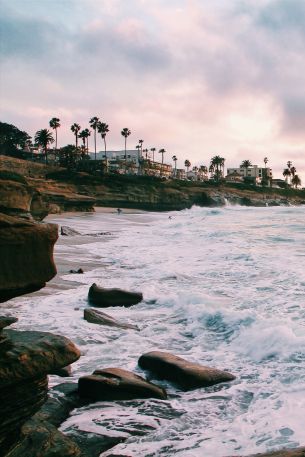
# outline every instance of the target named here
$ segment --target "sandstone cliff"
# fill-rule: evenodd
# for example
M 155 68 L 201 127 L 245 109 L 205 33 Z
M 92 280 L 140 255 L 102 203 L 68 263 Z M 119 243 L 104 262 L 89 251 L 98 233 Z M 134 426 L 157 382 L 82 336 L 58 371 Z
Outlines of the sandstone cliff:
M 0 257 L 1 261 L 0 288 L 0 303 L 13 297 L 37 290 L 43 287 L 56 273 L 56 269 L 53 258 L 53 248 L 58 236 L 58 230 L 57 225 L 37 223 L 20 218 L 9 216 L 4 214 L 0 214 Z

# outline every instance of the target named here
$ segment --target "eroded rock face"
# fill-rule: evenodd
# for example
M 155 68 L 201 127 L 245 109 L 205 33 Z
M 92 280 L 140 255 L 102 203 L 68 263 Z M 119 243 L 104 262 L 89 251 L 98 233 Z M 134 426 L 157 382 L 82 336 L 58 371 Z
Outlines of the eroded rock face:
M 9 180 L 4 180 L 0 179 L 0 197 L 1 195 L 0 211 L 10 215 L 26 215 L 30 218 L 30 209 L 32 198 L 34 191 L 31 187 L 23 183 Z
M 22 426 L 20 439 L 17 445 L 6 454 L 5 457 L 81 457 L 81 452 L 78 446 L 71 440 L 48 422 L 37 420 L 35 416 Z
M 118 368 L 107 368 L 100 370 L 95 370 L 92 375 L 81 377 L 78 384 L 79 393 L 81 397 L 89 398 L 95 401 L 100 400 L 125 400 L 139 398 L 153 398 L 166 399 L 167 397 L 165 390 L 154 384 L 147 381 L 143 378 L 129 371 Z
M 4 329 L 3 333 L 10 341 L 10 346 L 5 350 L 0 350 L 0 402 L 1 408 L 0 441 L 0 455 L 4 455 L 14 442 L 16 443 L 21 427 L 42 405 L 46 401 L 48 388 L 47 374 L 55 370 L 65 366 L 77 360 L 81 354 L 72 342 L 67 338 L 49 333 L 37 332 L 24 332 Z
M 57 225 L 38 223 L 4 214 L 0 214 L 0 303 L 14 297 L 37 290 L 43 287 L 45 283 L 54 277 L 56 273 L 56 269 L 53 258 L 53 247 L 58 237 Z
M 138 327 L 134 325 L 121 322 L 106 314 L 98 310 L 92 309 L 87 307 L 84 311 L 84 318 L 87 322 L 96 324 L 103 325 L 120 328 L 123 329 L 130 329 L 139 330 L 139 328 Z
M 189 362 L 182 358 L 176 356 L 170 353 L 157 351 L 152 351 L 141 356 L 138 362 L 140 367 L 151 371 L 160 378 L 172 381 L 186 390 L 202 387 L 205 387 L 220 383 L 234 380 L 235 376 L 228 372 L 200 365 L 195 363 Z
M 142 293 L 125 291 L 117 288 L 109 289 L 103 288 L 98 286 L 94 283 L 89 289 L 88 298 L 90 303 L 96 306 L 101 307 L 123 306 L 128 307 L 136 304 L 142 301 L 143 297 Z

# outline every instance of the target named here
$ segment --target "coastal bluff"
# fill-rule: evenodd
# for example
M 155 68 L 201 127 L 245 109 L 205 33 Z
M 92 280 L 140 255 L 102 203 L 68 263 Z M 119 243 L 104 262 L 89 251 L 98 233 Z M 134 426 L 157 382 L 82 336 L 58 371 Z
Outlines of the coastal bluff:
M 50 166 L 4 156 L 0 156 L 0 182 L 2 172 L 9 172 L 22 176 L 26 181 L 27 186 L 34 193 L 31 201 L 30 212 L 35 217 L 44 211 L 45 215 L 69 211 L 94 211 L 94 206 L 129 208 L 151 211 L 172 211 L 190 208 L 194 205 L 205 207 L 218 207 L 228 205 L 235 205 L 259 207 L 272 206 L 284 206 L 305 204 L 305 190 L 265 188 L 224 183 L 203 182 L 172 180 L 164 180 L 147 176 L 111 175 L 90 175 L 84 172 L 73 172 L 60 167 Z M 0 187 L 0 197 L 2 192 Z

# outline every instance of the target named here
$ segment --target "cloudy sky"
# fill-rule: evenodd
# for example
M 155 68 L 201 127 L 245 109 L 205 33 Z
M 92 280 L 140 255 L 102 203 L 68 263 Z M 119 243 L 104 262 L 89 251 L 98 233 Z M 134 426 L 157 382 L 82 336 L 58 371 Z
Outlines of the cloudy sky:
M 261 166 L 266 155 L 276 177 L 280 177 L 287 161 L 292 160 L 305 185 L 305 0 L 0 0 L 1 48 L 0 88 L 1 94 L 0 121 L 11 123 L 33 135 L 37 129 L 46 128 L 51 117 L 60 117 L 62 125 L 59 134 L 59 145 L 74 142 L 70 125 L 76 121 L 84 128 L 88 126 L 88 120 L 95 115 L 109 124 L 108 149 L 123 149 L 123 140 L 119 131 L 127 126 L 132 132 L 127 145 L 134 149 L 139 139 L 144 139 L 144 147 L 166 148 L 165 159 L 169 164 L 174 153 L 178 158 L 178 165 L 183 166 L 184 160 L 189 159 L 193 165 L 209 164 L 211 156 L 218 154 L 226 158 L 226 166 L 238 166 L 243 158 Z

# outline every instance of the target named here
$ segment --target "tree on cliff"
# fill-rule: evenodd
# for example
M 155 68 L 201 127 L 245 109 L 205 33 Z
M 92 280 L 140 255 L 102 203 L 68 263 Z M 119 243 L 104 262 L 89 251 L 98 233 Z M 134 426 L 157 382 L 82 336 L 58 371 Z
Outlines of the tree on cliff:
M 224 166 L 225 160 L 224 158 L 219 156 L 220 155 L 215 155 L 217 156 L 212 157 L 209 170 L 211 174 L 214 173 L 214 179 L 218 182 L 219 180 L 223 175 Z
M 152 157 L 153 163 L 154 161 L 154 157 L 155 159 L 154 154 L 156 150 L 156 148 L 154 147 L 149 150 L 151 150 L 153 155 Z
M 54 117 L 50 120 L 49 124 L 51 128 L 55 130 L 55 148 L 57 151 L 57 129 L 61 126 L 60 123 L 60 119 L 55 117 Z
M 95 116 L 90 119 L 89 123 L 91 127 L 94 131 L 94 136 L 95 152 L 95 162 L 96 160 L 96 133 L 99 123 L 99 118 Z
M 287 184 L 288 184 L 288 179 L 291 175 L 291 172 L 289 168 L 285 168 L 283 171 L 283 173 L 282 173 L 284 177 Z
M 35 137 L 35 143 L 43 147 L 45 154 L 46 165 L 47 163 L 48 165 L 48 145 L 54 143 L 54 138 L 52 133 L 47 129 L 43 129 L 41 130 L 36 132 Z
M 75 123 L 71 126 L 71 131 L 74 133 L 75 137 L 75 145 L 77 149 L 78 146 L 78 134 L 81 128 L 79 124 Z
M 83 148 L 82 146 L 83 153 L 83 157 L 87 152 L 88 154 L 88 139 L 91 134 L 88 128 L 85 128 L 87 129 L 83 129 L 79 134 L 78 137 L 82 139 L 83 143 Z M 86 142 L 87 140 L 87 144 Z
M 252 164 L 250 160 L 243 160 L 240 166 L 240 168 L 242 168 L 246 170 L 246 178 L 247 176 L 248 172 L 247 174 L 248 169 Z
M 106 167 L 106 173 L 108 170 L 108 164 L 107 155 L 106 140 L 106 136 L 109 131 L 109 125 L 103 122 L 99 122 L 97 128 L 99 133 L 100 133 L 104 143 L 104 148 Z
M 172 159 L 174 162 L 174 175 L 176 178 L 177 164 L 177 160 L 178 160 L 176 155 L 174 155 L 173 154 Z
M 18 128 L 13 125 L 1 122 L 0 123 L 0 153 L 6 155 L 21 156 L 21 152 L 26 146 L 30 141 L 31 137 L 24 131 L 19 130 Z
M 166 151 L 163 147 L 162 149 L 159 150 L 159 152 L 162 156 L 161 166 L 160 175 L 161 177 L 163 174 L 163 169 L 164 155 Z
M 125 172 L 126 174 L 127 164 L 127 155 L 126 151 L 127 151 L 126 147 L 127 143 L 127 138 L 131 133 L 131 131 L 127 128 L 123 128 L 121 132 L 121 134 L 125 139 Z
M 187 174 L 191 165 L 191 163 L 187 158 L 184 163 L 185 166 L 187 170 L 186 169 Z
M 59 160 L 60 166 L 65 167 L 69 169 L 75 169 L 77 168 L 77 164 L 80 160 L 80 153 L 79 148 L 77 148 L 73 145 L 70 144 L 65 146 L 60 149 L 59 154 Z
M 292 185 L 296 188 L 300 185 L 301 185 L 301 180 L 297 174 L 295 174 L 292 179 L 291 181 Z

